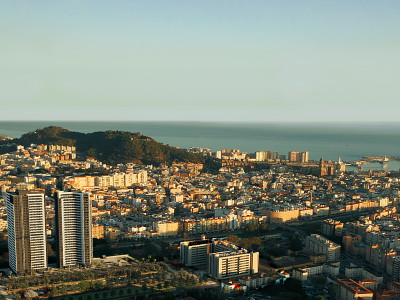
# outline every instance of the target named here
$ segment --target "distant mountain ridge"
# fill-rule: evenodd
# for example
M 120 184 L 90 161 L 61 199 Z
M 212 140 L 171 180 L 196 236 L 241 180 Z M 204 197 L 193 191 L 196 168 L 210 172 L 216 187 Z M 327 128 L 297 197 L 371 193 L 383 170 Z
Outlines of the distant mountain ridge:
M 93 157 L 108 164 L 127 163 L 131 162 L 134 163 L 153 164 L 157 165 L 161 163 L 183 162 L 204 163 L 214 167 L 218 167 L 218 162 L 213 159 L 204 157 L 200 154 L 188 152 L 187 150 L 181 149 L 160 143 L 151 138 L 138 133 L 134 133 L 125 131 L 116 131 L 112 130 L 89 133 L 85 133 L 70 131 L 61 127 L 54 126 L 50 126 L 35 131 L 24 134 L 20 138 L 12 140 L 12 142 L 25 146 L 33 144 L 48 144 L 76 146 L 78 152 L 82 153 L 87 156 Z

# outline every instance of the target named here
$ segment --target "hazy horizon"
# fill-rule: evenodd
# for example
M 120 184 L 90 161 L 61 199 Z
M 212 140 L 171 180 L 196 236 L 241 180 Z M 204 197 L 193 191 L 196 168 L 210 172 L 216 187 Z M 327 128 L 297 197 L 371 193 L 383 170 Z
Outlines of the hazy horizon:
M 136 122 L 105 122 L 57 121 L 43 122 L 37 121 L 30 122 L 2 121 L 0 125 L 0 134 L 7 135 L 14 138 L 18 138 L 24 133 L 52 125 L 60 126 L 69 130 L 87 133 L 110 130 L 137 132 L 163 143 L 187 149 L 193 146 L 209 148 L 213 151 L 224 149 L 239 149 L 244 152 L 253 153 L 260 150 L 270 150 L 285 154 L 291 150 L 310 151 L 310 158 L 318 160 L 322 157 L 328 159 L 337 160 L 339 156 L 344 160 L 348 161 L 359 159 L 364 155 L 381 155 L 398 156 L 398 150 L 400 146 L 400 123 L 382 123 L 378 124 L 364 123 L 354 123 L 350 124 L 336 123 L 274 123 L 200 122 L 152 122 L 148 121 Z M 390 165 L 390 168 L 399 168 L 398 163 Z
M 81 121 L 85 120 L 162 121 L 306 122 L 341 121 L 346 122 L 397 121 L 400 108 L 400 87 L 396 81 L 400 76 L 400 17 L 400 2 L 392 0 L 374 1 L 360 0 L 327 2 L 315 1 L 300 2 L 290 1 L 209 1 L 195 2 L 178 0 L 145 2 L 139 1 L 118 1 L 109 2 L 79 1 L 57 2 L 44 0 L 40 1 L 12 1 L 3 3 L 0 12 L 0 32 L 2 39 L 0 62 L 0 100 L 3 120 L 60 120 Z
M 202 128 L 209 128 L 249 129 L 254 128 L 258 130 L 263 128 L 268 129 L 274 128 L 287 129 L 303 129 L 307 132 L 316 132 L 320 130 L 331 130 L 335 131 L 339 130 L 346 135 L 346 129 L 350 129 L 353 134 L 371 131 L 386 133 L 392 131 L 400 131 L 400 122 L 338 122 L 328 121 L 324 122 L 318 121 L 290 121 L 286 122 L 246 121 L 239 122 L 231 121 L 162 121 L 143 120 L 145 121 L 109 120 L 75 120 L 32 120 L 0 120 L 0 134 L 4 135 L 9 131 L 11 132 L 16 131 L 20 133 L 24 133 L 38 129 L 53 126 L 58 126 L 69 130 L 88 133 L 89 132 L 98 131 L 101 127 L 101 131 L 112 130 L 130 130 L 136 126 L 146 131 L 146 127 L 140 127 L 144 125 L 149 125 L 150 131 L 155 128 L 162 128 L 162 125 L 170 126 L 178 131 L 189 129 Z

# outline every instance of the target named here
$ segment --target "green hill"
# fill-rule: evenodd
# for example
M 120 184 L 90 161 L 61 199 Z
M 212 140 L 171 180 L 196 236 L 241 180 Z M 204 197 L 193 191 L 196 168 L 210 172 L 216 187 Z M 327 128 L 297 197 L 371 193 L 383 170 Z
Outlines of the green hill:
M 161 163 L 184 162 L 204 163 L 207 169 L 210 170 L 220 167 L 218 161 L 210 158 L 206 158 L 199 154 L 191 153 L 186 150 L 177 148 L 160 143 L 149 137 L 140 134 L 123 131 L 109 131 L 89 133 L 83 133 L 71 131 L 60 127 L 52 126 L 24 134 L 18 139 L 11 141 L 26 146 L 32 144 L 48 144 L 76 146 L 77 151 L 87 156 L 93 157 L 108 164 L 126 163 L 130 162 L 157 165 Z

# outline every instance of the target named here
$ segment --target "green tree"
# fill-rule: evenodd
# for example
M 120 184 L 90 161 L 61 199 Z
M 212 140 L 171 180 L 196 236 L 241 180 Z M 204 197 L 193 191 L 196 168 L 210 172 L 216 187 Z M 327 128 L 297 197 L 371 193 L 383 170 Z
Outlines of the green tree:
M 57 287 L 53 285 L 51 288 L 51 292 L 50 293 L 52 297 L 56 296 L 58 294 Z
M 303 290 L 301 281 L 298 280 L 293 278 L 288 278 L 284 283 L 284 288 L 292 295 L 288 295 L 287 298 L 290 299 L 296 300 L 299 299 L 299 300 L 307 298 L 307 296 Z
M 89 282 L 85 281 L 81 281 L 79 284 L 79 289 L 83 291 L 84 291 L 88 290 L 90 286 Z
M 238 236 L 236 235 L 229 235 L 228 237 L 228 241 L 233 243 L 235 244 L 239 244 L 240 242 L 240 240 Z
M 62 295 L 66 295 L 67 293 L 67 289 L 65 285 L 63 283 L 60 288 L 60 292 Z
M 251 243 L 253 248 L 256 247 L 261 246 L 262 244 L 262 240 L 258 237 L 254 237 L 251 239 Z
M 263 223 L 261 224 L 260 225 L 260 230 L 267 231 L 269 230 L 269 225 L 267 223 Z
M 90 148 L 86 151 L 88 152 L 86 153 L 88 157 L 93 157 L 93 158 L 97 157 L 97 152 L 95 148 Z
M 247 224 L 244 229 L 245 231 L 249 233 L 253 233 L 259 230 L 259 229 L 258 225 L 251 223 L 249 224 Z
M 302 241 L 299 236 L 298 234 L 295 234 L 291 237 L 290 242 L 290 249 L 293 251 L 299 251 L 303 249 L 303 246 Z

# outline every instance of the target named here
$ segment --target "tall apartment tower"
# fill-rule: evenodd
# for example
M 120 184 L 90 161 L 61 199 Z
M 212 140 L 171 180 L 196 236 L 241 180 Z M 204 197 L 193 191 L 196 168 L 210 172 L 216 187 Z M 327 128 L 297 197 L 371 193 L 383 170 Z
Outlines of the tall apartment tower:
M 288 154 L 288 158 L 290 162 L 299 162 L 301 158 L 300 152 L 298 151 L 289 151 Z
M 45 270 L 47 266 L 46 236 L 45 225 L 45 215 L 44 192 L 36 190 L 21 190 L 11 193 L 6 193 L 8 233 L 9 264 L 14 273 L 19 274 L 29 273 L 33 271 L 38 271 Z
M 302 163 L 308 163 L 309 159 L 309 152 L 307 151 L 305 152 L 301 152 L 301 159 L 300 159 Z
M 90 197 L 88 193 L 80 192 L 68 192 L 58 191 L 56 194 L 56 210 L 57 240 L 58 244 L 57 251 L 58 261 L 59 267 L 70 267 L 78 265 L 82 265 L 84 266 L 91 265 L 93 255 L 92 232 L 92 207 Z
M 256 154 L 256 161 L 266 161 L 271 159 L 271 151 L 257 151 Z

